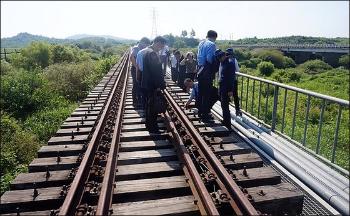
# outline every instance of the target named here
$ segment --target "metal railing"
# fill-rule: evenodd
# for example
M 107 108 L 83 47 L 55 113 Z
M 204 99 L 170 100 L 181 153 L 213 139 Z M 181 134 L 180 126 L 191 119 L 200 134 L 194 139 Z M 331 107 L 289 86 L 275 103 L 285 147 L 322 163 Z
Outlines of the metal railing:
M 275 132 L 298 143 L 302 146 L 309 148 L 317 155 L 321 155 L 321 149 L 327 152 L 322 155 L 326 157 L 332 164 L 336 164 L 337 149 L 339 146 L 339 135 L 340 127 L 342 130 L 342 137 L 340 145 L 343 148 L 341 154 L 348 154 L 349 136 L 349 101 L 317 93 L 291 86 L 268 80 L 237 72 L 238 86 L 241 108 L 248 114 L 255 118 Z M 323 131 L 323 127 L 326 127 L 326 138 L 328 142 L 332 141 L 331 146 L 322 146 Z M 313 136 L 307 136 L 308 129 L 312 130 L 312 135 L 317 134 L 317 139 Z M 347 161 L 340 164 L 344 167 L 349 163 L 349 157 L 345 155 Z M 331 147 L 331 152 L 327 151 L 327 147 Z M 310 148 L 311 142 L 314 149 Z M 310 118 L 310 111 L 312 108 L 312 113 Z M 334 136 L 330 141 L 330 135 Z M 343 110 L 345 115 L 342 115 Z M 333 127 L 332 122 L 335 123 Z M 286 130 L 287 126 L 289 130 Z

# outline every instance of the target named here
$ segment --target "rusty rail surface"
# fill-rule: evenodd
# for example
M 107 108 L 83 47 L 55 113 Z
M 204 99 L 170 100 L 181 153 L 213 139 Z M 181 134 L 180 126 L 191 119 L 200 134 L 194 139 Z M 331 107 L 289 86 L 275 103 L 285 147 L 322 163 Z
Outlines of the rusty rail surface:
M 205 158 L 210 164 L 213 168 L 216 175 L 223 183 L 225 187 L 231 195 L 240 206 L 241 207 L 233 206 L 233 208 L 237 215 L 241 215 L 243 211 L 244 215 L 258 215 L 257 211 L 248 200 L 235 182 L 227 171 L 223 166 L 219 160 L 207 145 L 205 141 L 196 130 L 192 123 L 188 119 L 185 114 L 177 104 L 173 98 L 166 89 L 164 92 L 167 99 L 181 120 L 185 125 L 191 136 L 195 140 L 199 147 L 205 155 Z
M 193 192 L 195 196 L 199 198 L 199 202 L 200 210 L 202 215 L 220 215 L 213 201 L 202 180 L 189 154 L 188 153 L 186 148 L 182 140 L 181 135 L 177 131 L 175 124 L 172 120 L 168 111 L 164 115 L 167 121 L 168 130 L 170 130 L 175 140 L 178 149 L 182 155 L 182 159 L 185 165 L 186 169 L 186 176 L 189 176 L 192 184 L 194 188 Z
M 107 115 L 110 110 L 111 112 L 111 106 L 113 98 L 116 96 L 118 84 L 125 75 L 125 71 L 120 71 L 119 75 L 115 85 L 106 104 L 100 119 L 93 135 L 88 145 L 87 149 L 74 179 L 65 198 L 65 200 L 59 212 L 59 215 L 73 215 L 76 211 L 79 204 L 82 200 L 85 185 L 87 181 L 91 167 L 95 158 L 95 154 L 98 147 L 99 142 L 98 142 L 101 138 L 102 134 L 102 130 L 106 124 Z M 128 60 L 128 52 L 123 57 L 122 63 L 121 64 L 124 69 L 127 66 Z
M 110 150 L 108 154 L 108 158 L 105 170 L 105 174 L 103 180 L 97 207 L 96 210 L 96 215 L 107 215 L 113 213 L 110 208 L 112 202 L 112 198 L 114 186 L 117 160 L 118 156 L 120 135 L 122 122 L 122 117 L 124 109 L 125 99 L 126 95 L 127 77 L 123 81 L 122 88 L 120 94 L 119 100 L 116 120 L 113 133 Z M 126 64 L 123 69 L 122 73 L 123 76 L 127 76 L 130 68 L 126 62 Z

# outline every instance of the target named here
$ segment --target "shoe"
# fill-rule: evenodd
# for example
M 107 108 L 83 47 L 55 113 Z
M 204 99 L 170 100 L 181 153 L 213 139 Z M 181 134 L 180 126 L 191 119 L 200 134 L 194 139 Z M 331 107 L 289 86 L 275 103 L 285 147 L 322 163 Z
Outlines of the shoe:
M 208 117 L 209 119 L 214 120 L 214 118 L 212 114 L 210 113 L 209 112 Z
M 163 133 L 159 130 L 150 130 L 149 133 L 152 134 L 160 134 Z
M 240 110 L 236 110 L 236 116 L 242 116 L 242 112 Z
M 233 131 L 233 129 L 231 125 L 224 125 L 228 130 L 229 131 Z

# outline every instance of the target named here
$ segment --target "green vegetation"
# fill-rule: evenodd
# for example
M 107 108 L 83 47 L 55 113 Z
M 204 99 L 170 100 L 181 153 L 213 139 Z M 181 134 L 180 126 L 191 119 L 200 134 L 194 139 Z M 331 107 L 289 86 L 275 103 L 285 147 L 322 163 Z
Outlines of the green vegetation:
M 254 44 L 258 45 L 263 44 L 305 44 L 324 45 L 328 44 L 335 45 L 349 45 L 349 38 L 342 38 L 340 37 L 334 38 L 314 37 L 296 36 L 290 36 L 286 37 L 268 38 L 258 39 L 257 37 L 240 39 L 238 40 L 230 41 L 230 44 Z
M 332 67 L 326 63 L 321 60 L 315 59 L 317 60 L 310 60 L 304 63 L 299 65 L 298 68 L 299 69 L 303 72 L 309 74 L 318 74 L 326 71 L 332 69 Z
M 119 45 L 106 47 L 102 47 L 92 43 L 90 47 L 95 47 L 99 52 L 93 52 L 87 49 L 81 49 L 73 45 L 66 45 L 50 44 L 42 42 L 34 42 L 22 49 L 20 54 L 12 54 L 7 62 L 2 59 L 1 64 L 1 96 L 0 100 L 1 112 L 1 167 L 0 171 L 1 179 L 1 193 L 7 190 L 10 183 L 18 173 L 26 171 L 28 165 L 36 155 L 37 151 L 41 146 L 46 144 L 50 137 L 54 135 L 62 123 L 78 105 L 78 102 L 85 98 L 88 93 L 101 79 L 111 66 L 117 62 L 128 46 L 126 45 Z
M 344 67 L 348 69 L 350 68 L 350 55 L 344 55 L 340 57 L 339 60 L 339 64 Z
M 270 62 L 262 61 L 264 62 L 260 62 L 257 66 L 260 73 L 261 74 L 266 76 L 270 76 L 274 71 L 274 64 L 273 64 Z

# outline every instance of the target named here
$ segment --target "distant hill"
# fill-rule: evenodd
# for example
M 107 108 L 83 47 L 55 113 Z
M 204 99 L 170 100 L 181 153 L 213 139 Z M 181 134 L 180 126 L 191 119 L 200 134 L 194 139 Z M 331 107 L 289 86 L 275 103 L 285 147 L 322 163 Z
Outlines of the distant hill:
M 34 35 L 27 33 L 20 33 L 15 36 L 6 38 L 1 38 L 1 48 L 21 48 L 26 46 L 35 41 L 40 41 L 55 44 L 78 44 L 86 42 L 91 42 L 99 46 L 112 45 L 114 45 L 124 43 L 133 43 L 137 41 L 133 40 L 132 40 L 114 37 L 114 39 L 110 37 L 103 36 L 83 35 L 84 34 L 80 35 L 71 36 L 71 38 L 62 39 L 52 38 L 47 37 L 38 35 Z
M 136 42 L 135 40 L 129 39 L 118 37 L 113 36 L 109 35 L 98 35 L 82 34 L 77 34 L 75 35 L 70 36 L 65 38 L 68 39 L 73 39 L 75 40 L 87 38 L 93 38 L 100 37 L 104 38 L 111 39 L 118 41 L 127 41 Z
M 230 41 L 230 43 L 235 44 L 258 44 L 256 45 L 265 44 L 312 44 L 317 45 L 315 44 L 322 45 L 328 44 L 335 45 L 349 45 L 349 38 L 340 37 L 334 38 L 317 37 L 295 36 L 289 36 L 285 37 L 267 38 L 260 39 L 255 37 L 253 38 L 247 38 Z

